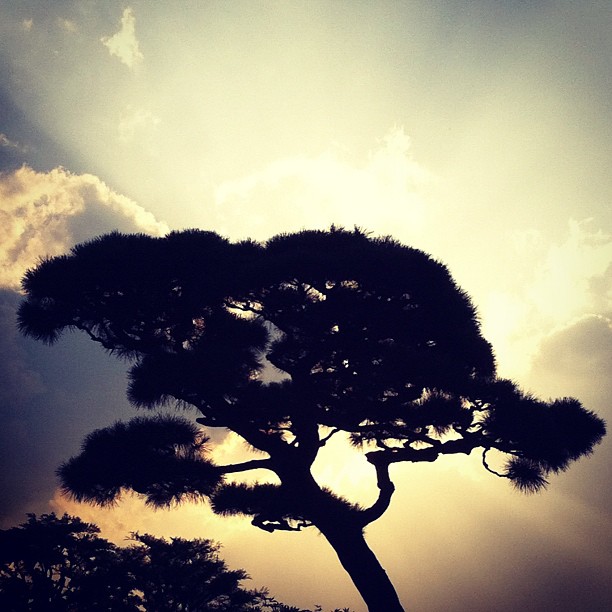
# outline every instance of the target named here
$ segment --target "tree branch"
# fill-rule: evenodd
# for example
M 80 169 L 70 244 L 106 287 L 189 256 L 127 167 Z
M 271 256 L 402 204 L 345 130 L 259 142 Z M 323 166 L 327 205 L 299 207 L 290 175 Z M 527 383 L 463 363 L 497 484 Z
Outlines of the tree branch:
M 375 466 L 377 477 L 377 485 L 379 489 L 379 497 L 371 507 L 362 511 L 360 515 L 360 521 L 363 527 L 379 518 L 389 507 L 395 488 L 389 476 L 389 467 L 391 463 L 406 461 L 413 462 L 427 461 L 432 462 L 436 460 L 440 454 L 469 453 L 483 442 L 482 437 L 474 434 L 466 434 L 464 438 L 448 441 L 443 443 L 427 438 L 427 442 L 432 445 L 425 448 L 416 449 L 410 446 L 406 446 L 402 448 L 387 448 L 383 450 L 366 453 L 366 459 Z
M 406 461 L 411 462 L 433 462 L 442 454 L 455 454 L 459 453 L 468 454 L 475 448 L 482 446 L 489 445 L 483 435 L 476 433 L 472 434 L 464 433 L 462 438 L 451 440 L 444 442 L 437 442 L 426 448 L 414 448 L 410 446 L 385 450 L 371 452 L 366 455 L 369 461 L 375 465 L 379 461 L 385 461 L 391 463 Z
M 319 443 L 319 447 L 323 447 L 335 433 L 339 432 L 340 430 L 336 428 L 333 428 L 327 435 L 320 439 Z
M 508 474 L 504 474 L 496 471 L 490 467 L 486 458 L 487 452 L 492 449 L 489 447 L 487 447 L 483 449 L 482 458 L 482 463 L 486 470 L 495 475 L 499 477 L 506 478 L 510 478 Z
M 255 459 L 240 463 L 222 466 L 216 465 L 215 467 L 217 471 L 223 474 L 235 473 L 257 469 L 268 469 L 273 471 L 273 461 L 269 458 L 264 459 Z
M 80 330 L 85 332 L 90 338 L 90 339 L 99 344 L 106 350 L 112 352 L 116 351 L 116 347 L 111 343 L 107 342 L 100 337 L 95 334 L 87 327 L 81 324 L 75 323 L 75 327 Z
M 208 416 L 203 417 L 199 417 L 195 419 L 197 423 L 203 426 L 208 427 L 226 427 L 226 425 L 218 422 L 215 418 Z M 181 399 L 180 401 L 185 401 Z
M 263 432 L 255 427 L 239 421 L 230 414 L 231 406 L 219 401 L 217 406 L 212 406 L 211 400 L 207 398 L 207 403 L 215 413 L 215 416 L 205 415 L 196 419 L 196 422 L 207 427 L 224 427 L 229 429 L 243 438 L 250 445 L 266 453 L 271 454 L 275 451 L 282 452 L 283 448 L 289 445 L 276 436 L 272 436 Z M 198 407 L 203 414 L 206 409 L 205 407 Z M 223 420 L 216 416 L 217 415 L 222 415 Z M 176 393 L 174 397 L 179 397 Z
M 276 530 L 289 531 L 299 531 L 303 528 L 312 526 L 311 522 L 304 520 L 299 520 L 293 526 L 287 519 L 280 517 L 272 519 L 273 518 L 266 518 L 262 515 L 257 515 L 252 519 L 251 524 L 267 532 L 271 533 Z
M 359 518 L 362 528 L 381 517 L 388 508 L 392 497 L 395 490 L 395 486 L 391 480 L 389 474 L 389 463 L 384 453 L 368 453 L 367 460 L 375 466 L 377 477 L 377 485 L 379 489 L 379 494 L 378 498 L 372 506 L 360 512 Z

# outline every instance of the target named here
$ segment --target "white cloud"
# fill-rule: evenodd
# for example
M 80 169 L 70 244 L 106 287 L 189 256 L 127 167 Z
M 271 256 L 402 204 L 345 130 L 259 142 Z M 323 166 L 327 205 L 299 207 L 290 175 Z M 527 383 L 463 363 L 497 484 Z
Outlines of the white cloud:
M 61 254 L 77 243 L 99 234 L 116 229 L 128 232 L 142 232 L 160 236 L 169 230 L 165 224 L 157 221 L 152 214 L 128 198 L 113 191 L 95 176 L 89 174 L 75 175 L 59 167 L 46 173 L 37 172 L 26 165 L 19 169 L 8 173 L 0 174 L 0 287 L 17 288 L 23 273 L 43 256 Z
M 144 58 L 139 48 L 139 44 L 135 34 L 135 17 L 132 8 L 128 7 L 124 9 L 121 21 L 121 29 L 117 33 L 110 37 L 102 37 L 101 41 L 107 48 L 111 55 L 117 56 L 119 60 L 131 69 L 134 69 Z
M 265 239 L 276 233 L 309 228 L 326 228 L 333 223 L 350 227 L 357 225 L 376 232 L 397 234 L 402 227 L 409 236 L 420 234 L 426 222 L 427 212 L 423 193 L 432 176 L 411 157 L 409 140 L 402 129 L 397 128 L 390 131 L 378 148 L 370 153 L 366 161 L 360 165 L 343 159 L 337 151 L 327 151 L 316 157 L 297 157 L 280 159 L 271 163 L 262 170 L 240 179 L 222 183 L 215 191 L 215 202 L 220 221 L 220 231 L 226 235 Z

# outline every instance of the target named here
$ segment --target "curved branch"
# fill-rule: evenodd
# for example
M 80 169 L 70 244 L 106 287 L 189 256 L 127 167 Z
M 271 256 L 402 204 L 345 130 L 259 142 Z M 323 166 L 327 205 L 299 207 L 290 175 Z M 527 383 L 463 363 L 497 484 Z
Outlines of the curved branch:
M 216 418 L 208 416 L 200 417 L 195 419 L 196 422 L 201 425 L 207 427 L 221 427 L 226 428 L 227 426 L 223 423 L 219 422 Z M 181 398 L 179 401 L 186 401 Z
M 385 456 L 377 453 L 371 453 L 367 455 L 368 461 L 373 464 L 376 470 L 377 478 L 377 485 L 379 489 L 379 494 L 378 498 L 372 506 L 360 512 L 359 519 L 362 528 L 380 518 L 389 507 L 395 489 L 395 485 L 391 480 L 389 474 L 389 467 L 390 463 Z
M 367 453 L 366 458 L 372 463 L 383 460 L 388 464 L 405 461 L 410 462 L 423 462 L 421 461 L 431 462 L 435 461 L 440 453 L 439 447 L 432 446 L 425 448 L 416 449 L 410 446 L 402 448 L 388 448 L 384 450 L 374 451 Z
M 332 436 L 340 431 L 339 429 L 335 428 L 334 427 L 327 435 L 320 439 L 319 443 L 319 447 L 321 447 L 325 446 L 327 442 L 331 439 Z
M 506 478 L 510 478 L 509 474 L 505 474 L 498 472 L 490 467 L 486 459 L 486 456 L 491 447 L 487 447 L 483 449 L 482 458 L 482 463 L 485 469 L 489 472 L 499 477 Z

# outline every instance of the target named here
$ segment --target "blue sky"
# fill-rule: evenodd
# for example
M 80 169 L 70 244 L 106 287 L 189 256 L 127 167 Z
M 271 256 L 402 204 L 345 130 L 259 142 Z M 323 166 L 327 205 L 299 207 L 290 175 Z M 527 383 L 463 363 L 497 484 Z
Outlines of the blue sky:
M 294 605 L 363 608 L 323 540 L 311 534 L 259 534 L 246 522 L 211 518 L 206 508 L 190 507 L 155 515 L 131 499 L 109 514 L 60 499 L 53 473 L 58 463 L 76 452 L 85 433 L 135 413 L 125 399 L 124 368 L 75 335 L 50 348 L 38 345 L 17 335 L 13 321 L 21 275 L 41 257 L 60 254 L 76 243 L 112 229 L 160 234 L 185 227 L 212 229 L 234 239 L 251 236 L 262 240 L 279 232 L 338 224 L 363 226 L 376 234 L 391 234 L 445 262 L 479 309 L 484 331 L 496 350 L 500 372 L 543 397 L 574 395 L 608 420 L 612 355 L 612 183 L 609 176 L 612 142 L 612 5 L 608 2 L 503 2 L 499 0 L 378 2 L 308 1 L 120 3 L 112 1 L 0 2 L 0 281 L 2 434 L 4 527 L 23 521 L 25 511 L 70 511 L 99 522 L 110 536 L 119 538 L 133 530 L 222 540 L 227 558 Z M 407 604 L 414 610 L 604 610 L 610 607 L 610 442 L 605 439 L 594 455 L 552 481 L 549 491 L 535 498 L 521 497 L 481 470 L 476 458 L 397 468 L 398 496 L 389 512 L 367 534 Z M 373 479 L 363 461 L 337 448 L 318 476 L 357 500 L 372 495 Z M 240 446 L 228 438 L 218 453 L 240 452 Z

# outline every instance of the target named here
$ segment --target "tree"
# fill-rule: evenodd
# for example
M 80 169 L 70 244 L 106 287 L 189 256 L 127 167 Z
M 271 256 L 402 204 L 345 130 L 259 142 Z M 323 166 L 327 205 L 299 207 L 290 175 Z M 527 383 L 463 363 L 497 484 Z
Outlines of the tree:
M 328 540 L 371 611 L 403 609 L 390 580 L 363 537 L 364 528 L 386 512 L 394 491 L 388 468 L 394 462 L 435 461 L 440 455 L 481 451 L 485 468 L 528 492 L 542 489 L 549 474 L 565 470 L 573 460 L 590 453 L 606 432 L 603 421 L 569 397 L 546 403 L 522 392 L 513 382 L 497 378 L 492 348 L 482 337 L 474 308 L 466 294 L 456 286 L 446 267 L 422 252 L 388 238 L 371 238 L 361 230 L 332 229 L 279 235 L 262 244 L 249 240 L 233 243 L 210 231 L 178 231 L 161 238 L 113 233 L 74 247 L 69 254 L 44 261 L 24 277 L 25 300 L 19 310 L 19 326 L 25 334 L 52 344 L 65 329 L 80 329 L 111 353 L 130 361 L 128 396 L 136 406 L 151 408 L 171 402 L 193 406 L 202 414 L 196 424 L 183 417 L 140 418 L 91 433 L 79 454 L 58 470 L 65 490 L 76 498 L 106 505 L 130 488 L 157 506 L 185 499 L 209 498 L 216 513 L 249 515 L 254 525 L 270 532 L 316 527 Z M 377 480 L 380 496 L 370 508 L 354 505 L 317 484 L 310 471 L 319 450 L 335 435 L 344 435 L 363 450 Z M 216 465 L 210 457 L 207 428 L 227 428 L 264 455 L 240 464 Z M 277 481 L 250 486 L 228 483 L 228 475 L 258 468 L 269 470 Z M 491 450 L 508 458 L 504 468 L 492 466 Z
M 137 612 L 144 609 L 159 612 L 307 612 L 286 606 L 269 597 L 266 590 L 246 590 L 240 584 L 249 577 L 244 570 L 230 570 L 218 555 L 219 545 L 207 539 L 188 540 L 180 538 L 168 540 L 145 534 L 132 533 L 130 546 L 119 547 L 100 537 L 98 527 L 65 514 L 61 519 L 53 513 L 40 516 L 30 514 L 27 522 L 15 528 L 0 531 L 0 608 L 6 612 L 37 611 L 75 612 L 81 610 L 112 610 L 118 612 Z
M 133 593 L 135 582 L 124 570 L 120 551 L 111 543 L 98 536 L 99 530 L 96 526 L 66 515 L 59 519 L 53 514 L 45 514 L 38 518 L 31 513 L 27 521 L 18 527 L 0 531 L 0 608 L 9 612 L 30 611 L 109 610 L 136 612 L 138 599 Z
M 141 604 L 145 610 L 153 610 L 161 612 L 237 611 L 246 612 L 281 612 L 286 608 L 268 597 L 266 589 L 258 591 L 245 589 L 239 584 L 249 577 L 244 570 L 229 570 L 224 561 L 218 557 L 219 545 L 204 539 L 188 540 L 174 537 L 169 541 L 146 534 L 133 533 L 132 538 L 137 544 L 125 549 L 124 554 L 127 563 L 134 575 L 138 590 L 142 593 Z

